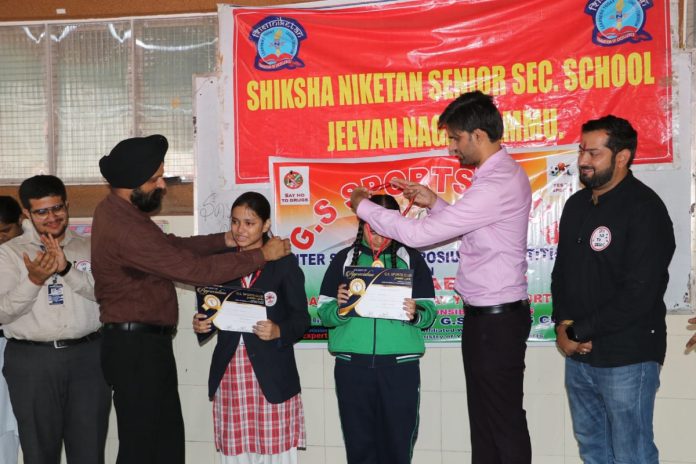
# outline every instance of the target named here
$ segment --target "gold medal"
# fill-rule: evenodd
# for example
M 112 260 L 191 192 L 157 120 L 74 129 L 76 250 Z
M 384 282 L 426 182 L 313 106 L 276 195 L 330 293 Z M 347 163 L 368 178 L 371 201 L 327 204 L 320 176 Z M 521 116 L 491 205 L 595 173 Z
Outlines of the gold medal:
M 384 263 L 379 259 L 375 259 L 372 264 L 372 267 L 378 267 L 382 268 L 384 267 Z

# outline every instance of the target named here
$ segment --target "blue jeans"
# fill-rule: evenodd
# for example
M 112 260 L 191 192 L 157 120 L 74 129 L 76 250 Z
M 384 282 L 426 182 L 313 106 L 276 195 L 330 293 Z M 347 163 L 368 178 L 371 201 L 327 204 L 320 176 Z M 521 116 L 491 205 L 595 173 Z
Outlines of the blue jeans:
M 659 386 L 660 365 L 655 362 L 646 362 L 612 368 L 600 368 L 566 358 L 565 380 L 571 413 L 575 437 L 578 443 L 581 457 L 585 464 L 658 464 L 658 450 L 654 443 L 653 428 L 653 415 L 656 392 Z

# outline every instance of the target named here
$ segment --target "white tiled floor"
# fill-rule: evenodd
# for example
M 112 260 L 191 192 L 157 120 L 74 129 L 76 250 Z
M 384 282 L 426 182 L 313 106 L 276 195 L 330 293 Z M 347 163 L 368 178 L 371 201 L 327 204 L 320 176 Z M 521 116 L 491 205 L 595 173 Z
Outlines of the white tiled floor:
M 414 464 L 464 464 L 470 462 L 465 384 L 459 346 L 429 347 L 421 364 L 422 386 L 420 432 L 414 455 Z M 530 346 L 526 357 L 525 402 L 532 439 L 535 464 L 580 464 L 563 386 L 563 359 L 554 346 Z M 668 320 L 669 346 L 655 412 L 655 432 L 663 464 L 696 463 L 696 451 L 692 421 L 696 414 L 696 353 L 684 354 L 683 345 L 692 333 L 686 327 L 687 315 L 669 315 Z M 323 349 L 297 349 L 296 353 L 302 381 L 309 449 L 299 454 L 301 464 L 345 464 L 345 458 L 333 380 L 333 358 Z M 198 347 L 190 325 L 191 309 L 182 307 L 182 322 L 175 344 L 187 440 L 187 461 L 196 464 L 212 464 L 216 462 L 212 436 L 211 404 L 208 400 L 206 388 L 209 360 L 214 344 Z M 118 447 L 115 416 L 112 412 L 107 450 L 107 463 L 114 463 Z M 191 302 L 186 290 L 182 290 L 182 301 Z

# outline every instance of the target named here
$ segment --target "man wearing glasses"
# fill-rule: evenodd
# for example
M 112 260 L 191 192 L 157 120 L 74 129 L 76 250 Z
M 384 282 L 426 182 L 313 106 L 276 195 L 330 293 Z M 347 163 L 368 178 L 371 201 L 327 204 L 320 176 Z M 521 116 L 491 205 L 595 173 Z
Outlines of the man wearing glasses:
M 100 365 L 99 309 L 95 301 L 90 263 L 90 240 L 72 233 L 68 228 L 69 217 L 65 186 L 56 176 L 40 175 L 25 180 L 18 190 L 26 220 L 23 225 L 24 233 L 0 246 L 0 322 L 8 339 L 3 372 L 8 383 L 11 403 L 18 422 L 20 440 L 25 464 L 59 462 L 63 442 L 67 459 L 72 464 L 103 463 L 110 404 L 110 391 L 104 380 Z

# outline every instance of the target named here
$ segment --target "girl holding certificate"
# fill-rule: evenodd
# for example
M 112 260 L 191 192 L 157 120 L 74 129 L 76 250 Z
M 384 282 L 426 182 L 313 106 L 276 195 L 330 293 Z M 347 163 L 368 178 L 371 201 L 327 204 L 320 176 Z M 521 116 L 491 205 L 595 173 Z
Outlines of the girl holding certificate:
M 263 291 L 267 309 L 267 318 L 256 323 L 251 334 L 220 330 L 212 359 L 209 380 L 209 395 L 213 400 L 213 411 L 216 447 L 224 464 L 293 464 L 297 462 L 297 448 L 305 446 L 304 414 L 300 393 L 300 383 L 292 345 L 300 339 L 310 323 L 304 286 L 304 276 L 293 254 L 279 260 L 266 263 L 263 269 L 237 280 L 226 283 L 225 287 L 249 288 Z M 231 229 L 240 251 L 261 247 L 268 238 L 270 227 L 270 205 L 264 196 L 255 192 L 246 192 L 233 203 L 231 215 Z M 193 320 L 194 331 L 199 334 L 212 332 L 212 319 L 198 313 Z
M 419 358 L 424 354 L 425 348 L 422 330 L 430 327 L 436 316 L 431 272 L 419 252 L 373 232 L 367 223 L 360 221 L 354 245 L 337 253 L 328 268 L 322 283 L 318 313 L 324 325 L 329 328 L 329 349 L 336 359 L 334 371 L 339 410 L 348 463 L 379 463 L 402 464 L 410 463 L 418 429 L 420 386 Z M 345 266 L 378 267 L 409 269 L 414 270 L 412 297 L 404 299 L 403 306 L 407 320 L 381 319 L 342 316 L 346 312 L 338 310 L 349 300 L 350 294 L 344 272 Z M 370 200 L 386 208 L 398 210 L 400 206 L 392 196 L 375 194 Z

